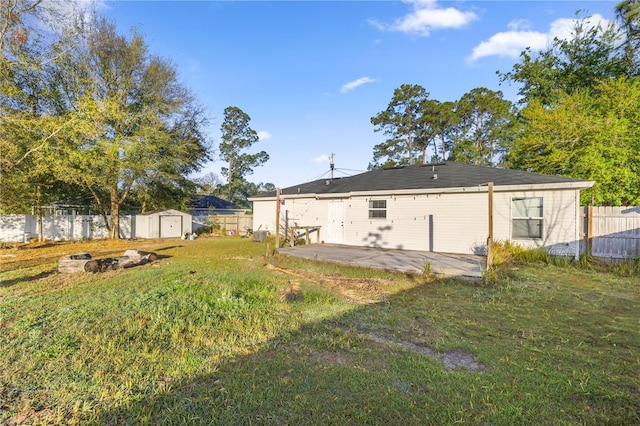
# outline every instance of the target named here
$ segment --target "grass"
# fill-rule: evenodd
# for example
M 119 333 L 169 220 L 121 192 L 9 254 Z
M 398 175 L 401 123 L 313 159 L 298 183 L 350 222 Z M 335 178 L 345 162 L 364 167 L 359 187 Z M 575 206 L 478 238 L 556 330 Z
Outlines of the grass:
M 238 238 L 203 238 L 193 241 L 95 242 L 0 249 L 0 424 L 432 424 L 638 424 L 640 420 L 640 288 L 637 277 L 595 268 L 558 266 L 532 259 L 506 274 L 497 274 L 492 286 L 448 279 L 431 279 L 270 255 L 268 245 Z M 61 254 L 85 251 L 105 257 L 128 248 L 156 251 L 161 259 L 150 265 L 99 274 L 57 274 L 56 261 Z

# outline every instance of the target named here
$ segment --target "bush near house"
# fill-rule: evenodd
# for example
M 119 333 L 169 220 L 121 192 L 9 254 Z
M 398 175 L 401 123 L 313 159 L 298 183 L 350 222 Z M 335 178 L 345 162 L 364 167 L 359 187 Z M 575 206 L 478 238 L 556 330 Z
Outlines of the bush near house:
M 0 423 L 7 424 L 487 424 L 637 424 L 640 420 L 640 331 L 637 307 L 640 301 L 637 279 L 582 268 L 535 264 L 519 266 L 490 286 L 446 279 L 426 282 L 424 278 L 273 256 L 273 241 L 257 243 L 241 238 L 218 237 L 192 241 L 98 242 L 36 245 L 0 249 Z M 54 271 L 61 253 L 87 251 L 97 257 L 130 248 L 156 252 L 161 259 L 143 267 L 100 274 L 61 275 Z

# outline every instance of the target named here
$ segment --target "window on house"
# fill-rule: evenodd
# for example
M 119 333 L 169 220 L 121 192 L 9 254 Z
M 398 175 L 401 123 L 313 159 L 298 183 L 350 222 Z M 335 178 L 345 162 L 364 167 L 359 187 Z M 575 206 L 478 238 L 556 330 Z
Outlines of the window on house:
M 543 226 L 543 197 L 532 197 L 528 198 L 512 198 L 512 239 L 537 239 L 542 238 Z
M 369 219 L 376 218 L 386 218 L 386 200 L 369 200 Z

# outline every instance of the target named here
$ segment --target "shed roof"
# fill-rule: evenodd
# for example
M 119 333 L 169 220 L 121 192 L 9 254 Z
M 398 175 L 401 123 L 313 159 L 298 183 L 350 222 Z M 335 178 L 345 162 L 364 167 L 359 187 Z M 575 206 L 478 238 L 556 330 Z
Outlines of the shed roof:
M 339 194 L 355 192 L 444 189 L 451 188 L 465 188 L 485 185 L 490 181 L 497 187 L 501 186 L 524 185 L 531 186 L 549 184 L 559 184 L 574 188 L 578 187 L 585 188 L 592 186 L 593 182 L 565 177 L 546 175 L 514 170 L 452 162 L 376 169 L 349 177 L 329 179 L 323 179 L 297 185 L 282 189 L 281 194 Z M 275 197 L 275 192 L 271 192 L 254 198 Z
M 156 209 L 158 210 L 154 210 L 143 212 L 144 213 L 139 213 L 140 216 L 163 215 L 184 215 L 188 216 L 190 214 L 173 209 Z

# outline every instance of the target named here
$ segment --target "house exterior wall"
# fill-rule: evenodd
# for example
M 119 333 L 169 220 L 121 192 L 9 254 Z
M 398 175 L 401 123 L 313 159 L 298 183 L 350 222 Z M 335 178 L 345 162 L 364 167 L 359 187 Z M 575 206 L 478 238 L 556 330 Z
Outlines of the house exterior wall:
M 347 245 L 454 253 L 485 254 L 488 234 L 488 193 L 485 188 L 481 191 L 474 188 L 467 192 L 372 196 L 364 195 L 333 199 L 325 198 L 286 198 L 281 208 L 281 228 L 286 216 L 289 225 L 308 226 L 321 226 L 321 240 L 328 242 L 330 224 L 327 219 L 330 202 L 342 201 L 344 209 L 343 243 Z M 494 241 L 511 241 L 528 248 L 544 247 L 553 253 L 575 255 L 579 247 L 578 212 L 579 195 L 577 190 L 562 190 L 494 192 Z M 512 239 L 512 201 L 514 197 L 543 197 L 543 237 L 539 239 Z M 275 231 L 275 200 L 254 200 L 254 229 L 261 225 L 263 230 Z M 386 200 L 386 218 L 369 218 L 369 200 Z
M 544 248 L 552 254 L 578 256 L 581 236 L 580 231 L 580 222 L 579 190 L 555 190 L 553 191 L 541 191 L 501 192 L 494 194 L 494 241 L 501 241 L 509 240 L 527 248 Z M 543 234 L 541 239 L 512 239 L 512 197 L 543 197 Z

